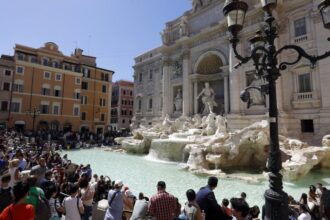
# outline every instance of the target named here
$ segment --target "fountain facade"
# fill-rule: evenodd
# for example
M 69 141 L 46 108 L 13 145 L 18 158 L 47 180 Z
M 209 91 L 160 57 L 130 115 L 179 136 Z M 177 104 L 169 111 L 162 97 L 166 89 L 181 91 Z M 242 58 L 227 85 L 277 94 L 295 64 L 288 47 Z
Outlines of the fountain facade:
M 133 137 L 115 139 L 127 152 L 137 154 L 149 154 L 149 156 L 154 158 L 167 161 L 182 162 L 185 168 L 195 173 L 217 174 L 222 175 L 226 172 L 230 172 L 234 170 L 259 171 L 257 172 L 267 171 L 266 167 L 268 155 L 269 135 L 269 125 L 268 121 L 264 120 L 252 124 L 242 129 L 229 131 L 226 127 L 227 119 L 210 111 L 209 115 L 202 117 L 196 114 L 193 118 L 187 117 L 182 117 L 172 120 L 167 114 L 161 122 L 149 127 L 140 126 L 140 128 L 133 130 Z M 284 136 L 280 136 L 280 144 L 282 156 L 282 162 L 283 166 L 282 173 L 286 180 L 296 180 L 304 176 L 315 167 L 320 168 L 330 168 L 330 157 L 329 136 L 324 136 L 323 141 L 324 147 L 312 147 L 299 140 L 288 138 Z

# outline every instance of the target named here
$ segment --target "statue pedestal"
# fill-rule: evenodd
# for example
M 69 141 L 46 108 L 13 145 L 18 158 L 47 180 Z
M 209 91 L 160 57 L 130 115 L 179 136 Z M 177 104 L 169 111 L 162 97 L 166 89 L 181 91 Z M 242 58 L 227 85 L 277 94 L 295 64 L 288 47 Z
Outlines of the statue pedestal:
M 182 115 L 182 111 L 176 111 L 173 113 L 173 117 L 176 118 L 183 116 Z

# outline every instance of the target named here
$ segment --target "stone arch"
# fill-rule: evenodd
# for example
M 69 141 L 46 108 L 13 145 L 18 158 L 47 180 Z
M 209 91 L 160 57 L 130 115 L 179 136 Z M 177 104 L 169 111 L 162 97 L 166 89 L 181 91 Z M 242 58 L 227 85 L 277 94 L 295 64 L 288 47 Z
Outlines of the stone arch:
M 221 72 L 220 67 L 221 67 L 227 64 L 227 60 L 223 53 L 219 51 L 208 51 L 199 56 L 194 66 L 194 73 L 205 74 L 212 74 L 216 73 Z

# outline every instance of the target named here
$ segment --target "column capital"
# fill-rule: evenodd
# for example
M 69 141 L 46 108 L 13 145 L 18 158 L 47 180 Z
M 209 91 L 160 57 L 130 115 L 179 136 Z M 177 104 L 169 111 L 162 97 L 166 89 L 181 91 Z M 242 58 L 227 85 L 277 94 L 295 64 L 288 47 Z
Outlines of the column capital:
M 181 54 L 182 58 L 183 59 L 189 59 L 190 57 L 190 50 L 188 49 L 186 49 L 182 51 L 182 56 Z
M 173 62 L 171 58 L 169 57 L 163 57 L 162 60 L 162 65 L 164 66 L 168 66 L 172 65 Z

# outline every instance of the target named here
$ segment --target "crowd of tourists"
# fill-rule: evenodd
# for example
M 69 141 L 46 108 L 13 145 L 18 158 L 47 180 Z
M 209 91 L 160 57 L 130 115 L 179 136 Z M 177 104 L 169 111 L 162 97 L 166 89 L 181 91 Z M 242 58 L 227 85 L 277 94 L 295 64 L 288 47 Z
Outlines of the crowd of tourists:
M 87 220 L 91 218 L 93 209 L 99 201 L 106 199 L 109 206 L 106 210 L 104 220 L 141 220 L 145 219 L 162 220 L 225 220 L 234 219 L 241 220 L 264 219 L 264 207 L 250 206 L 246 200 L 247 194 L 242 192 L 240 198 L 223 199 L 219 204 L 213 191 L 218 185 L 218 177 L 209 177 L 207 184 L 197 191 L 189 188 L 186 192 L 187 201 L 181 205 L 177 198 L 166 190 L 165 180 L 156 182 L 155 194 L 149 198 L 141 191 L 137 196 L 120 180 L 112 181 L 109 177 L 94 175 L 90 164 L 78 165 L 71 162 L 67 155 L 59 154 L 60 146 L 54 142 L 42 139 L 32 142 L 28 142 L 27 138 L 20 133 L 3 130 L 0 134 L 0 173 L 1 177 L 0 188 L 0 220 L 56 220 L 60 219 L 73 220 Z M 330 192 L 320 184 L 316 186 L 311 186 L 308 193 L 303 193 L 298 202 L 289 196 L 289 214 L 288 219 L 307 220 L 317 219 L 330 220 Z

